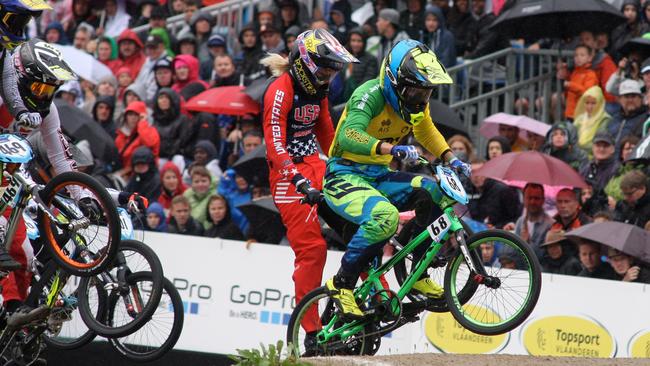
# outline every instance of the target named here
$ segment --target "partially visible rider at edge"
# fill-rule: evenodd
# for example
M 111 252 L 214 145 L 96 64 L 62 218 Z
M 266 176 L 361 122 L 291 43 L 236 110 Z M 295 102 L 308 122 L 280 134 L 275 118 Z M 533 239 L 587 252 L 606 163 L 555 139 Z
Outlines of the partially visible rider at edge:
M 12 68 L 10 73 L 14 73 L 21 103 L 7 103 L 15 105 L 22 104 L 31 113 L 36 113 L 42 119 L 37 122 L 25 123 L 19 119 L 8 125 L 0 125 L 0 129 L 26 135 L 38 128 L 46 153 L 55 175 L 77 170 L 77 165 L 72 155 L 67 141 L 61 129 L 58 111 L 52 100 L 59 87 L 67 81 L 77 79 L 76 75 L 62 57 L 60 51 L 40 39 L 34 38 L 16 48 L 13 54 L 7 57 L 11 62 Z M 35 316 L 28 307 L 23 307 L 20 311 L 16 311 L 24 302 L 31 279 L 31 272 L 27 271 L 28 256 L 32 255 L 31 245 L 26 233 L 26 229 L 23 219 L 19 218 L 15 234 L 9 249 L 10 259 L 17 260 L 18 266 L 6 277 L 0 280 L 5 309 L 14 315 L 14 322 L 21 317 Z M 69 192 L 78 202 L 80 209 L 86 214 L 101 215 L 101 208 L 97 202 L 85 192 L 80 189 Z M 120 204 L 126 204 L 130 201 L 135 201 L 141 210 L 149 204 L 144 197 L 126 192 L 116 192 L 110 195 Z M 4 216 L 0 218 L 0 230 L 4 232 L 11 209 L 7 208 Z M 7 185 L 3 180 L 2 185 Z
M 326 164 L 320 159 L 317 144 L 325 151 L 329 150 L 334 134 L 333 124 L 328 109 L 328 98 L 329 82 L 346 64 L 359 62 L 333 36 L 323 29 L 305 31 L 297 37 L 288 60 L 273 53 L 260 62 L 270 68 L 274 76 L 269 81 L 263 99 L 263 123 L 269 169 L 269 178 L 273 197 L 287 231 L 287 237 L 295 255 L 294 281 L 296 302 L 300 301 L 305 294 L 320 286 L 327 253 L 327 244 L 322 236 L 316 205 L 321 199 L 320 191 Z M 302 324 L 306 331 L 313 332 L 320 328 L 319 316 L 316 308 L 310 310 Z M 305 204 L 299 202 L 304 195 Z
M 365 83 L 355 90 L 345 108 L 335 134 L 326 171 L 323 192 L 327 203 L 333 211 L 360 226 L 349 243 L 337 274 L 325 283 L 344 319 L 354 320 L 364 316 L 354 299 L 353 290 L 360 273 L 371 260 L 381 254 L 383 246 L 398 231 L 399 209 L 416 208 L 416 221 L 421 231 L 433 220 L 432 213 L 433 203 L 438 204 L 444 195 L 434 179 L 389 169 L 393 156 L 406 163 L 418 161 L 419 155 L 414 145 L 394 145 L 412 131 L 415 137 L 427 150 L 467 176 L 471 175 L 471 167 L 455 157 L 445 140 L 430 117 L 429 102 L 432 92 L 438 85 L 449 84 L 453 81 L 435 55 L 427 46 L 415 40 L 403 40 L 396 44 L 382 62 L 379 77 Z M 430 298 L 441 298 L 444 290 L 427 276 L 426 271 L 413 286 L 413 290 Z

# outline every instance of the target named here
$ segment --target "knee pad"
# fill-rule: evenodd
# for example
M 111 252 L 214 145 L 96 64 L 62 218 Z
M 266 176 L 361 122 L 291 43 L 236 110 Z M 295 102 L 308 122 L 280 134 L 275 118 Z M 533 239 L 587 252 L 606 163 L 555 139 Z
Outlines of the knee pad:
M 371 215 L 372 219 L 365 224 L 362 225 L 366 234 L 366 239 L 371 243 L 376 243 L 383 242 L 391 238 L 396 233 L 399 221 L 399 210 L 387 201 L 380 201 L 372 208 Z

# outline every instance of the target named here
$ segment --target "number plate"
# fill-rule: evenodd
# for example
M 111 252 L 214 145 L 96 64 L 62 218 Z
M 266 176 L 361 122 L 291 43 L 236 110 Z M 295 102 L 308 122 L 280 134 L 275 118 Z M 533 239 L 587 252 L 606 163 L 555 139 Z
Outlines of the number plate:
M 25 163 L 30 161 L 33 157 L 31 148 L 27 140 L 12 134 L 4 134 L 0 136 L 0 161 L 10 163 Z
M 15 178 L 11 177 L 9 179 L 9 184 L 4 190 L 0 199 L 3 203 L 11 207 L 14 207 L 16 203 L 16 199 L 21 188 L 21 185 Z
M 134 239 L 134 232 L 131 218 L 129 214 L 125 208 L 118 207 L 118 212 L 120 220 L 121 232 L 121 240 L 127 240 Z
M 440 242 L 442 237 L 446 234 L 446 232 L 450 229 L 451 223 L 449 219 L 445 213 L 443 215 L 436 219 L 432 224 L 427 227 L 429 233 L 434 242 Z

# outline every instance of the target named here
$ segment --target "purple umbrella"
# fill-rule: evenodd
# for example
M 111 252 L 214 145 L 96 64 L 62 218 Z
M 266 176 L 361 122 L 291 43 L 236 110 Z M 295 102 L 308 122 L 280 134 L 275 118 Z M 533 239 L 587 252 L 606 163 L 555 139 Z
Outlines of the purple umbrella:
M 547 124 L 523 115 L 514 115 L 506 113 L 496 113 L 486 118 L 480 128 L 480 132 L 485 138 L 490 138 L 498 135 L 498 129 L 500 124 L 518 127 L 521 130 L 519 135 L 522 139 L 527 140 L 527 131 L 528 131 L 541 136 L 546 136 L 546 133 L 550 130 L 551 126 Z
M 565 234 L 569 238 L 580 238 L 590 240 L 618 250 L 622 252 L 646 262 L 650 263 L 650 237 L 646 231 L 634 225 L 619 222 L 609 221 L 610 222 L 594 223 L 586 225 Z

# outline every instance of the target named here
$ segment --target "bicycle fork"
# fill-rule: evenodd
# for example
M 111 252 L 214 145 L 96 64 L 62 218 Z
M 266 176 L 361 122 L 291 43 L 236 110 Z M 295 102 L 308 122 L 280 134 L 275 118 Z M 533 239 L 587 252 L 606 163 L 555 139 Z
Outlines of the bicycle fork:
M 118 251 L 115 261 L 115 267 L 117 270 L 116 277 L 117 283 L 115 280 L 109 273 L 103 272 L 100 274 L 101 278 L 104 283 L 104 289 L 110 291 L 117 290 L 121 297 L 122 296 L 128 315 L 134 318 L 143 311 L 144 305 L 140 292 L 137 286 L 131 286 L 127 281 L 127 277 L 131 272 L 127 265 L 126 259 L 123 253 Z
M 500 287 L 500 281 L 497 277 L 491 276 L 486 272 L 481 259 L 476 251 L 470 251 L 465 240 L 464 230 L 458 230 L 453 235 L 453 237 L 456 241 L 463 255 L 465 262 L 470 270 L 471 279 L 478 283 L 494 289 Z

